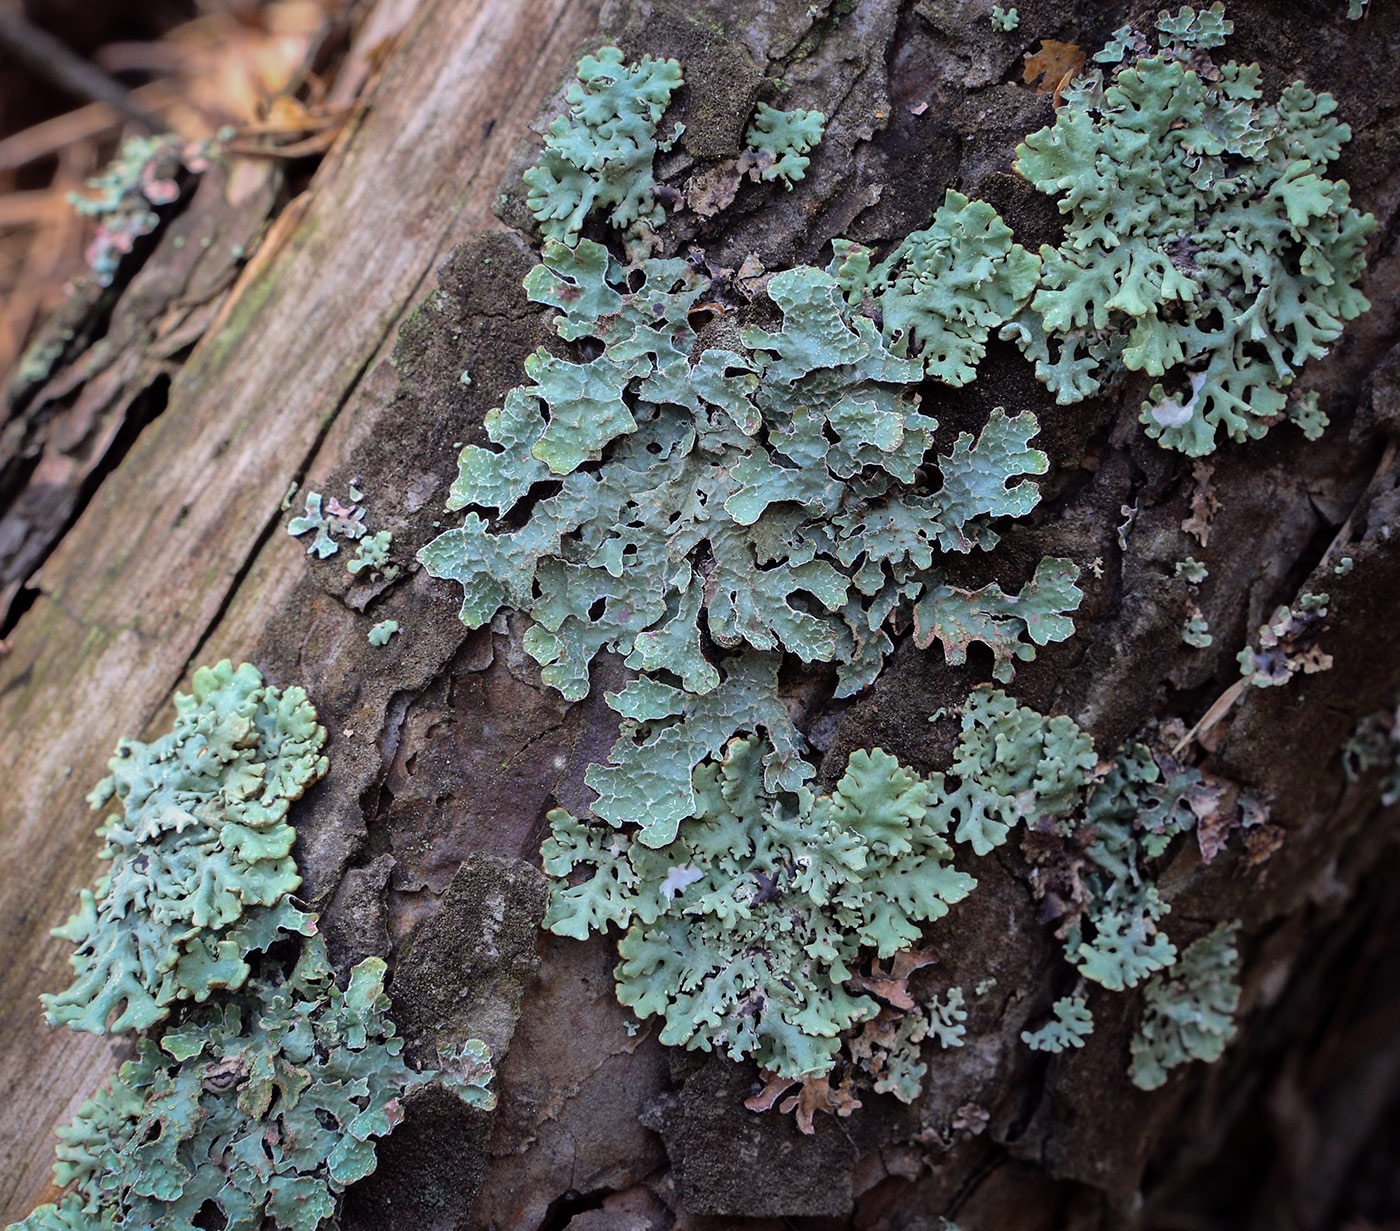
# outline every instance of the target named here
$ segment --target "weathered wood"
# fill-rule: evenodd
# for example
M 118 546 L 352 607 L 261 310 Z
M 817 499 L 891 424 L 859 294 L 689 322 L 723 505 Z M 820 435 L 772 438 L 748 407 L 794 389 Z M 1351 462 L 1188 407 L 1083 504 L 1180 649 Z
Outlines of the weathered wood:
M 0 880 L 5 968 L 0 986 L 0 1164 L 8 1213 L 23 1214 L 47 1178 L 49 1130 L 113 1065 L 112 1045 L 44 1027 L 34 997 L 64 983 L 63 946 L 43 938 L 93 871 L 83 794 L 117 736 L 152 726 L 188 668 L 228 654 L 252 659 L 277 682 L 307 684 L 331 732 L 331 774 L 297 809 L 298 857 L 336 960 L 389 953 L 398 1020 L 415 1051 L 471 1031 L 493 1044 L 502 1104 L 488 1125 L 437 1106 L 415 1108 L 347 1204 L 346 1227 L 768 1229 L 810 1215 L 813 1227 L 932 1229 L 952 1209 L 967 1228 L 1105 1228 L 1130 1223 L 1143 1201 L 1169 1206 L 1193 1169 L 1267 1102 L 1274 1067 L 1308 1065 L 1306 1042 L 1338 989 L 1335 955 L 1361 948 L 1358 979 L 1382 965 L 1355 937 L 1380 918 L 1393 816 L 1377 810 L 1374 789 L 1343 786 L 1335 753 L 1356 718 L 1385 702 L 1400 682 L 1400 644 L 1385 636 L 1400 587 L 1399 481 L 1384 442 L 1400 433 L 1400 182 L 1393 100 L 1400 17 L 1376 11 L 1363 29 L 1302 18 L 1296 5 L 1236 0 L 1230 55 L 1264 61 L 1268 92 L 1296 74 L 1337 93 L 1356 134 L 1342 170 L 1380 222 L 1365 286 L 1376 306 L 1308 376 L 1336 423 L 1317 445 L 1287 431 L 1216 455 L 1210 586 L 1193 596 L 1173 574 L 1197 482 L 1189 464 L 1146 441 L 1135 418 L 1142 390 L 1057 408 L 1012 347 L 994 342 L 975 386 L 929 391 L 926 403 L 950 432 L 979 426 L 994 405 L 1036 411 L 1053 467 L 1038 516 L 1005 536 L 1012 568 L 1047 554 L 1071 555 L 1086 568 L 1078 636 L 1018 669 L 1016 695 L 1086 723 L 1105 750 L 1155 718 L 1198 718 L 1237 677 L 1233 655 L 1274 606 L 1307 587 L 1332 593 L 1331 671 L 1243 697 L 1211 735 L 1211 767 L 1268 797 L 1284 846 L 1259 868 L 1234 848 L 1207 866 L 1187 843 L 1161 876 L 1179 941 L 1238 915 L 1247 933 L 1243 1040 L 1206 1076 L 1201 1065 L 1149 1098 L 1122 1076 L 1136 1001 L 1110 997 L 1086 1049 L 1046 1062 L 1018 1039 L 1066 986 L 1057 942 L 1035 914 L 1028 865 L 1014 844 L 979 866 L 980 890 L 937 925 L 940 979 L 998 987 L 972 1008 L 969 1048 L 943 1053 L 917 1106 L 870 1094 L 861 1112 L 800 1138 L 789 1118 L 745 1112 L 753 1067 L 660 1048 L 651 1022 L 633 1035 L 612 993 L 612 943 L 539 937 L 538 847 L 547 806 L 586 804 L 579 782 L 617 730 L 599 695 L 623 677 L 615 661 L 595 665 L 592 697 L 571 707 L 541 685 L 514 617 L 469 635 L 455 619 L 452 589 L 413 572 L 391 586 L 351 583 L 339 559 L 316 564 L 284 533 L 279 501 L 291 478 L 337 495 L 359 475 L 375 525 L 392 528 L 401 561 L 433 534 L 457 444 L 484 440 L 481 423 L 549 330 L 517 288 L 532 259 L 523 240 L 491 224 L 492 206 L 525 229 L 514 146 L 579 52 L 607 39 L 686 62 L 685 139 L 658 167 L 668 186 L 736 146 L 753 103 L 780 76 L 786 98 L 831 116 L 823 151 L 795 192 L 749 184 L 713 224 L 678 212 L 668 243 L 701 239 L 714 263 L 822 261 L 837 233 L 880 244 L 922 224 L 948 184 L 992 200 L 1028 245 L 1055 236 L 1055 208 L 1008 172 L 1015 141 L 1050 118 L 1050 101 L 1017 85 L 1023 41 L 989 36 L 983 0 L 869 0 L 825 7 L 802 0 L 611 0 L 601 11 L 577 0 L 428 2 L 306 195 L 291 204 L 171 387 L 170 399 L 47 562 L 0 673 L 0 745 L 12 784 L 0 806 L 8 875 Z M 847 705 L 830 704 L 820 676 L 795 684 L 788 700 L 819 743 L 828 782 L 851 749 L 879 744 L 920 769 L 946 766 L 953 720 L 927 721 L 989 675 L 985 661 L 954 669 L 906 642 L 877 685 Z M 1023 29 L 1092 45 L 1130 8 L 1025 0 Z M 1312 1221 L 1258 1199 L 1254 1225 L 1323 1231 L 1327 1202 L 1312 1194 Z M 1187 599 L 1203 604 L 1217 641 L 1202 652 L 1179 641 Z M 389 614 L 405 628 L 383 651 L 367 648 L 365 628 Z M 1323 549 L 1344 527 L 1355 570 L 1339 578 Z M 1400 1054 L 1376 1044 L 1366 1070 L 1382 1080 Z M 952 1127 L 970 1105 L 987 1114 L 986 1133 Z M 1375 1122 L 1384 1105 L 1370 1099 L 1351 1127 Z M 1168 1179 L 1142 1195 L 1148 1165 Z
M 114 1068 L 114 1042 L 45 1027 L 36 997 L 65 983 L 65 945 L 47 937 L 94 875 L 93 819 L 82 802 L 119 736 L 146 730 L 192 666 L 225 653 L 249 654 L 261 626 L 306 569 L 299 546 L 276 529 L 281 498 L 295 477 L 326 473 L 371 423 L 366 416 L 346 425 L 340 413 L 356 401 L 430 272 L 454 243 L 491 222 L 490 209 L 506 160 L 544 95 L 552 90 L 596 21 L 596 8 L 576 0 L 441 0 L 424 6 L 395 48 L 366 109 L 342 135 L 306 193 L 284 215 L 222 312 L 172 382 L 167 409 L 145 431 L 32 582 L 41 594 L 17 626 L 0 673 L 0 757 L 8 768 L 0 821 L 7 873 L 0 881 L 5 960 L 0 978 L 0 1218 L 21 1218 L 48 1185 L 53 1129 Z M 254 604 L 229 606 L 252 579 L 260 595 Z

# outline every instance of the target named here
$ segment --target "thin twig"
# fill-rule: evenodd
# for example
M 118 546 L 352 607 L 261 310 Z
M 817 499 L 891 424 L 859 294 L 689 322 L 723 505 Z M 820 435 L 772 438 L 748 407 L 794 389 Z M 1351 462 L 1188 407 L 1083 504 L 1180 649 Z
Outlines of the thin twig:
M 74 142 L 101 136 L 120 125 L 123 118 L 107 103 L 92 103 L 36 124 L 0 140 L 0 174 L 56 153 Z M 156 81 L 138 87 L 131 92 L 133 98 L 144 108 L 155 114 L 175 100 L 177 90 L 170 82 Z M 163 121 L 162 130 L 171 126 Z
M 1171 755 L 1175 757 L 1194 739 L 1212 728 L 1228 713 L 1248 685 L 1248 679 L 1243 677 L 1232 685 L 1217 699 L 1197 722 L 1171 749 Z
M 72 95 L 89 101 L 106 103 L 128 119 L 154 132 L 159 130 L 159 120 L 134 100 L 129 90 L 93 64 L 79 56 L 53 36 L 32 24 L 19 14 L 0 9 L 0 44 L 38 75 Z
M 1207 732 L 1223 719 L 1248 686 L 1248 679 L 1242 677 L 1222 693 L 1201 718 L 1172 748 L 1172 755 L 1176 756 L 1196 737 Z M 1318 569 L 1330 563 L 1347 544 L 1357 509 L 1361 506 L 1359 500 L 1340 528 L 1319 562 Z M 1390 470 L 1397 457 L 1397 442 L 1393 439 L 1387 443 L 1376 469 L 1363 494 L 1369 493 L 1379 479 Z

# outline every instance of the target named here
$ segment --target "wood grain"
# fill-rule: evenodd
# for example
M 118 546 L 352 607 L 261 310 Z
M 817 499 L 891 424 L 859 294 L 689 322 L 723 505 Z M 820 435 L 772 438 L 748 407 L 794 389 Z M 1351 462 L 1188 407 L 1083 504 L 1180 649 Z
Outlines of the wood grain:
M 292 477 L 328 467 L 357 432 L 349 426 L 361 390 L 440 259 L 462 237 L 489 224 L 497 183 L 530 118 L 596 24 L 597 8 L 584 0 L 430 0 L 398 42 L 364 110 L 342 135 L 312 182 L 244 275 L 223 312 L 172 382 L 168 408 L 139 438 L 32 582 L 42 593 L 17 626 L 0 672 L 0 761 L 11 769 L 0 802 L 0 947 L 8 957 L 0 973 L 0 1215 L 5 1221 L 21 1217 L 45 1194 L 52 1157 L 52 1132 L 113 1068 L 115 1042 L 47 1027 L 39 1016 L 38 994 L 65 985 L 67 945 L 47 937 L 97 870 L 91 818 L 82 801 L 119 736 L 149 729 L 196 657 L 243 651 L 300 575 L 299 553 L 280 551 L 259 564 Z M 237 591 L 235 628 L 221 627 Z M 239 587 L 255 571 L 256 586 Z

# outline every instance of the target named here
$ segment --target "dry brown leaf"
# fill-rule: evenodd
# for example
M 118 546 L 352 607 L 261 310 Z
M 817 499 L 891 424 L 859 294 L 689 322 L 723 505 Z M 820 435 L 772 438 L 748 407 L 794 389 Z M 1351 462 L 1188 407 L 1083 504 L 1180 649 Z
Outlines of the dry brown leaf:
M 930 948 L 915 948 L 896 953 L 891 960 L 888 972 L 877 959 L 872 961 L 870 975 L 857 974 L 849 982 L 850 988 L 873 995 L 898 1009 L 911 1010 L 917 1006 L 907 990 L 907 981 L 914 971 L 934 963 L 938 960 L 936 951 Z
M 1197 460 L 1193 465 L 1193 475 L 1195 486 L 1191 499 L 1191 516 L 1182 521 L 1181 528 L 1184 532 L 1194 535 L 1203 548 L 1208 545 L 1213 515 L 1219 506 L 1212 481 L 1214 463 Z
M 814 1118 L 816 1111 L 822 1111 L 846 1118 L 862 1105 L 852 1089 L 849 1077 L 844 1077 L 837 1087 L 832 1087 L 824 1075 L 803 1080 L 800 1090 L 783 1101 L 778 1108 L 783 1113 L 796 1112 L 797 1127 L 805 1136 L 815 1132 Z
M 1241 863 L 1241 870 L 1252 870 L 1260 867 L 1269 860 L 1284 842 L 1284 829 L 1268 822 L 1252 830 L 1245 837 L 1245 853 Z
M 1041 41 L 1040 49 L 1024 56 L 1023 80 L 1039 93 L 1053 93 L 1055 106 L 1060 105 L 1061 95 L 1086 64 L 1086 55 L 1078 45 L 1047 39 Z
M 782 1077 L 768 1070 L 763 1070 L 760 1075 L 765 1085 L 760 1091 L 745 1100 L 745 1107 L 751 1111 L 762 1112 L 771 1109 L 781 1095 L 795 1083 L 795 1079 Z

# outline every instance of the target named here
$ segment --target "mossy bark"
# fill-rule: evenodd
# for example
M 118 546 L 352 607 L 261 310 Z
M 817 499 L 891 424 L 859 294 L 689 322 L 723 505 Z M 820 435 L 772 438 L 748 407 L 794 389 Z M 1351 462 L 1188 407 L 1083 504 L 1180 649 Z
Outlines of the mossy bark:
M 1239 917 L 1244 990 L 1239 1037 L 1216 1067 L 1187 1067 L 1150 1095 L 1125 1076 L 1139 998 L 1101 995 L 1088 1047 L 1048 1059 L 1019 1043 L 1073 980 L 1030 889 L 1031 867 L 1014 841 L 981 863 L 979 890 L 936 926 L 940 982 L 996 986 L 973 1001 L 966 1048 L 939 1053 L 917 1104 L 866 1094 L 860 1111 L 800 1135 L 790 1117 L 745 1111 L 753 1067 L 662 1048 L 650 1024 L 635 1032 L 612 996 L 612 943 L 545 937 L 538 853 L 548 807 L 586 808 L 583 769 L 604 757 L 617 725 L 601 694 L 626 678 L 615 660 L 595 664 L 592 696 L 571 707 L 542 685 L 513 616 L 469 634 L 456 619 L 453 588 L 412 569 L 387 585 L 305 557 L 278 506 L 291 481 L 341 497 L 354 478 L 401 564 L 436 533 L 461 443 L 485 444 L 483 417 L 520 380 L 524 355 L 553 336 L 519 285 L 534 258 L 518 175 L 538 149 L 527 125 L 553 114 L 573 60 L 604 42 L 683 61 L 687 81 L 672 110 L 687 132 L 657 171 L 675 189 L 736 153 L 756 101 L 822 109 L 830 123 L 806 179 L 793 189 L 749 183 L 713 218 L 678 210 L 662 237 L 670 253 L 700 249 L 713 269 L 825 262 L 834 235 L 882 245 L 922 225 L 947 187 L 993 202 L 1028 248 L 1058 235 L 1055 207 L 1011 172 L 1015 142 L 1053 117 L 1051 99 L 1019 83 L 1023 54 L 1052 37 L 1094 50 L 1136 7 L 1080 0 L 1024 0 L 1016 32 L 993 31 L 983 0 L 698 0 L 423 1 L 360 116 L 300 198 L 282 203 L 277 177 L 210 179 L 176 223 L 191 234 L 267 236 L 220 281 L 165 234 L 134 279 L 63 325 L 72 346 L 50 374 L 12 391 L 4 498 L 30 544 L 4 578 L 21 601 L 0 672 L 3 969 L 0 973 L 0 1202 L 18 1218 L 44 1193 L 52 1127 L 114 1067 L 117 1045 L 43 1027 L 36 995 L 64 982 L 64 946 L 45 937 L 93 874 L 92 822 L 80 803 L 118 736 L 151 728 L 189 669 L 226 655 L 253 660 L 274 683 L 306 685 L 331 733 L 331 774 L 296 811 L 301 868 L 338 962 L 385 954 L 402 1029 L 415 1048 L 485 1036 L 498 1057 L 500 1105 L 488 1120 L 424 1095 L 381 1151 L 381 1170 L 347 1202 L 346 1231 L 393 1226 L 655 1231 L 780 1228 L 1045 1228 L 1235 1226 L 1315 1231 L 1395 1210 L 1400 1063 L 1394 982 L 1380 977 L 1400 949 L 1393 811 L 1379 807 L 1375 782 L 1345 783 L 1338 751 L 1357 722 L 1400 688 L 1400 643 L 1390 631 L 1400 583 L 1400 258 L 1400 11 L 1377 0 L 1365 22 L 1345 21 L 1345 5 L 1232 0 L 1230 56 L 1262 63 L 1266 94 L 1297 77 L 1336 94 L 1354 133 L 1339 170 L 1379 222 L 1364 288 L 1375 305 L 1308 374 L 1334 424 L 1317 444 L 1285 427 L 1198 467 L 1146 440 L 1135 418 L 1144 388 L 1058 408 L 1012 345 L 994 342 L 973 386 L 925 391 L 944 438 L 981 427 L 993 407 L 1035 411 L 1052 467 L 1036 517 L 1007 532 L 995 579 L 1018 587 L 1045 554 L 1077 560 L 1086 592 L 1074 638 L 1019 668 L 1012 690 L 1024 704 L 1077 718 L 1106 750 L 1156 720 L 1198 720 L 1237 677 L 1234 656 L 1272 609 L 1307 588 L 1330 594 L 1329 671 L 1244 696 L 1205 739 L 1204 766 L 1266 799 L 1283 841 L 1264 863 L 1236 844 L 1208 864 L 1183 846 L 1161 877 L 1179 945 Z M 954 669 L 906 640 L 874 688 L 836 705 L 826 674 L 792 672 L 789 694 L 832 782 L 853 749 L 879 745 L 921 771 L 946 767 L 956 724 L 927 718 L 990 677 L 990 657 Z M 1179 636 L 1193 602 L 1215 635 L 1204 651 Z M 1342 534 L 1354 568 L 1338 577 L 1323 553 Z M 1173 575 L 1187 554 L 1210 566 L 1201 587 Z M 364 634 L 385 617 L 404 630 L 381 649 Z M 1211 496 L 1208 542 L 1182 528 Z

